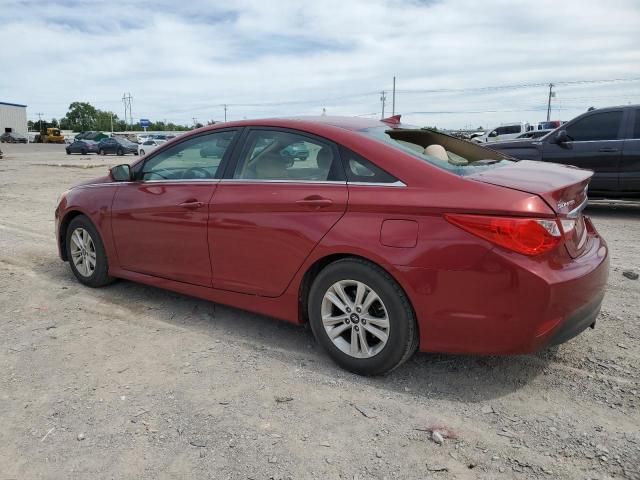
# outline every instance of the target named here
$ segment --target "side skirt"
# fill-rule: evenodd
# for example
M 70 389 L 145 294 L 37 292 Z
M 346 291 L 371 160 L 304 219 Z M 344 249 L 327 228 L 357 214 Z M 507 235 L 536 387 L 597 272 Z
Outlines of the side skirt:
M 296 324 L 302 324 L 299 318 L 298 299 L 288 291 L 278 298 L 271 298 L 216 289 L 180 282 L 121 269 L 110 269 L 109 274 L 114 277 L 140 283 L 226 305 L 264 315 Z

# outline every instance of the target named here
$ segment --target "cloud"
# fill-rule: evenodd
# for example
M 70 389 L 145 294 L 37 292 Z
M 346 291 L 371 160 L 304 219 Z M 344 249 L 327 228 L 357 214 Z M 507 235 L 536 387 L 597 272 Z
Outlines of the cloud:
M 122 112 L 122 92 L 132 92 L 134 116 L 190 123 L 195 116 L 200 120 L 222 119 L 222 104 L 229 104 L 229 118 L 317 114 L 325 107 L 329 113 L 351 115 L 381 114 L 380 90 L 387 90 L 387 109 L 391 109 L 391 79 L 396 74 L 399 88 L 395 108 L 411 123 L 450 127 L 545 119 L 548 82 L 640 77 L 640 5 L 635 0 L 598 2 L 543 0 L 529 2 L 457 0 L 453 1 L 367 0 L 300 2 L 296 0 L 156 1 L 151 4 L 130 0 L 108 2 L 4 0 L 0 15 L 0 84 L 1 100 L 28 103 L 30 116 L 42 111 L 46 117 L 62 117 L 73 100 L 89 101 L 99 108 Z M 552 117 L 568 119 L 591 107 L 639 101 L 640 81 L 596 84 L 558 85 Z M 515 84 L 544 84 L 530 88 L 471 90 L 476 87 Z M 417 90 L 456 89 L 446 92 L 417 92 Z

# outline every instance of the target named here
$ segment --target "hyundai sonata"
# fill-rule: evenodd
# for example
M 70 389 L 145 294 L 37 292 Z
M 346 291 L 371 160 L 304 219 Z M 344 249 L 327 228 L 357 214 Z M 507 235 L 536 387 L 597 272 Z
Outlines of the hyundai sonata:
M 308 321 L 318 342 L 340 366 L 361 374 L 382 374 L 395 368 L 417 351 L 481 354 L 511 354 L 531 352 L 563 342 L 596 323 L 608 274 L 608 246 L 582 211 L 587 202 L 586 191 L 592 172 L 554 164 L 513 160 L 495 151 L 430 130 L 406 127 L 395 117 L 381 121 L 333 117 L 229 122 L 199 129 L 164 144 L 133 163 L 116 166 L 105 176 L 74 187 L 63 194 L 55 211 L 59 254 L 82 284 L 97 288 L 120 277 L 302 324 Z M 309 153 L 293 160 L 289 153 L 294 146 Z M 201 156 L 202 149 L 218 153 Z

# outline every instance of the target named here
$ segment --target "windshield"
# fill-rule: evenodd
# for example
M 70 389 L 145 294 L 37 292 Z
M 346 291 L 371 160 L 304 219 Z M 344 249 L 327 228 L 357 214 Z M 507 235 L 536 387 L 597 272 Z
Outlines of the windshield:
M 493 150 L 431 130 L 414 128 L 410 129 L 390 129 L 386 127 L 374 127 L 361 130 L 361 133 L 407 153 L 417 158 L 458 175 L 470 175 L 480 171 L 510 164 L 512 160 Z

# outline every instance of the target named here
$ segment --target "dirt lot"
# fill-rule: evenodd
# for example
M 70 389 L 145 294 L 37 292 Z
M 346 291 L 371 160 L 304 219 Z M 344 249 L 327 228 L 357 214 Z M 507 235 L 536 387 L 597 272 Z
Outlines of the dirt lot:
M 118 164 L 121 157 L 67 156 L 60 145 L 2 145 L 5 157 L 0 164 L 0 479 L 66 478 L 247 478 L 252 479 L 487 478 L 640 478 L 640 281 L 624 278 L 623 269 L 640 270 L 640 209 L 590 208 L 589 213 L 610 244 L 612 265 L 607 294 L 597 328 L 554 350 L 531 356 L 489 358 L 419 354 L 398 370 L 383 378 L 362 378 L 338 369 L 317 347 L 310 331 L 239 310 L 124 281 L 96 291 L 77 284 L 67 265 L 58 260 L 54 238 L 53 208 L 58 194 L 75 182 L 103 174 L 106 165 Z M 426 431 L 430 427 L 445 427 L 453 435 L 438 446 Z

